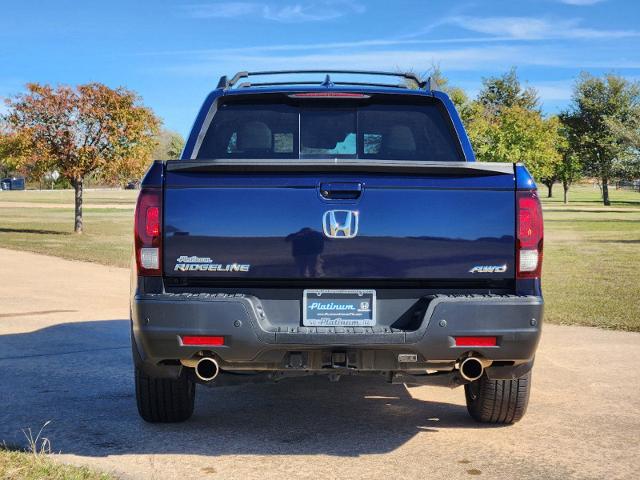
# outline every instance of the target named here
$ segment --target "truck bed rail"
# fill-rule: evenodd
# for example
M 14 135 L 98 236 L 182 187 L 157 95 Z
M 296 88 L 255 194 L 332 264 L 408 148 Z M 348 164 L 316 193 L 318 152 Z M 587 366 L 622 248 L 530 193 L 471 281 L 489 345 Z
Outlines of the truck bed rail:
M 392 173 L 479 176 L 501 174 L 514 175 L 515 165 L 511 163 L 471 162 L 431 162 L 391 160 L 319 159 L 214 159 L 204 160 L 172 160 L 166 161 L 166 171 L 183 172 L 202 172 L 217 171 L 243 173 L 248 172 L 323 172 Z

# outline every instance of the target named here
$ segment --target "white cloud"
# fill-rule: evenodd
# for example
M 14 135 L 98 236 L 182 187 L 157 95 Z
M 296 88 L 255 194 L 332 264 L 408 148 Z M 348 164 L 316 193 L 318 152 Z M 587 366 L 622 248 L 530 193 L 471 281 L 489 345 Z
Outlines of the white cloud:
M 499 70 L 505 70 L 516 64 L 544 64 L 546 60 L 533 51 L 513 46 L 484 46 L 447 49 L 407 49 L 403 48 L 387 50 L 369 48 L 359 51 L 336 49 L 326 53 L 286 53 L 271 55 L 260 54 L 260 52 L 230 53 L 213 52 L 200 55 L 191 62 L 167 67 L 167 72 L 176 75 L 199 76 L 210 76 L 212 71 L 261 70 L 286 69 L 294 65 L 300 69 L 335 68 L 340 69 L 387 70 L 406 70 L 425 71 L 435 64 L 439 65 L 444 71 L 475 71 L 488 68 Z
M 375 39 L 339 42 L 284 44 L 262 44 L 247 46 L 193 50 L 170 50 L 147 52 L 140 55 L 186 56 L 191 57 L 196 56 L 240 53 L 251 52 L 286 52 L 323 50 L 327 51 L 336 49 L 347 50 L 354 50 L 362 48 L 383 47 L 407 47 L 434 44 L 460 44 L 493 43 L 500 42 L 511 39 L 507 37 L 465 37 L 463 38 L 423 39 L 412 38 L 394 39 Z
M 546 81 L 538 81 L 527 84 L 535 88 L 543 102 L 552 101 L 567 101 L 571 99 L 573 86 L 575 79 L 566 79 L 568 80 Z
M 593 5 L 599 3 L 606 0 L 560 0 L 560 2 L 568 5 L 579 6 L 586 6 Z
M 366 10 L 363 5 L 351 0 L 319 0 L 309 3 L 293 3 L 283 6 L 257 2 L 222 2 L 211 4 L 192 4 L 184 7 L 188 15 L 194 18 L 204 19 L 217 18 L 231 18 L 251 16 L 268 20 L 286 23 L 297 22 L 322 21 L 331 20 L 352 13 L 362 13 Z
M 195 18 L 230 18 L 247 15 L 255 13 L 259 5 L 253 3 L 241 2 L 222 2 L 224 3 L 190 5 L 184 6 L 188 14 Z
M 640 69 L 640 60 L 621 54 L 617 43 L 593 42 L 577 47 L 576 43 L 568 40 L 583 39 L 615 39 L 640 36 L 640 30 L 604 30 L 582 27 L 580 19 L 556 19 L 539 17 L 489 17 L 455 16 L 439 20 L 429 28 L 436 28 L 441 25 L 457 26 L 461 30 L 456 37 L 441 38 L 423 35 L 372 38 L 364 40 L 303 43 L 245 45 L 212 49 L 150 52 L 146 54 L 176 56 L 176 62 L 163 62 L 167 67 L 162 70 L 173 75 L 209 76 L 212 71 L 262 70 L 287 69 L 293 65 L 297 68 L 407 69 L 424 72 L 436 63 L 445 71 L 504 71 L 514 65 L 553 68 L 595 68 L 614 69 L 625 68 Z M 547 99 L 566 99 L 570 90 L 565 84 L 540 83 L 541 93 Z M 318 20 L 306 10 L 294 8 L 279 7 L 277 21 L 291 21 L 294 17 Z M 233 6 L 215 14 L 246 15 L 244 7 Z M 337 5 L 337 0 L 317 0 L 314 4 Z M 267 15 L 261 3 L 261 15 Z M 567 40 L 562 42 L 548 40 Z
M 519 39 L 524 39 L 539 38 L 547 35 L 552 32 L 551 27 L 545 20 L 526 17 L 475 17 L 460 16 L 449 18 L 450 23 L 470 31 L 486 34 L 502 36 Z
M 580 19 L 558 20 L 552 20 L 543 18 L 527 17 L 480 17 L 458 16 L 449 18 L 446 22 L 460 27 L 466 30 L 489 35 L 505 37 L 516 40 L 572 39 L 611 39 L 640 36 L 640 32 L 633 30 L 602 30 L 580 27 Z
M 345 44 L 326 44 L 319 50 L 263 50 L 256 48 L 184 52 L 176 58 L 177 62 L 162 62 L 167 67 L 160 67 L 160 72 L 178 76 L 210 77 L 213 71 L 231 73 L 241 70 L 262 70 L 289 69 L 292 65 L 299 69 L 343 68 L 347 69 L 400 70 L 428 71 L 432 65 L 437 65 L 445 72 L 505 71 L 515 65 L 522 67 L 567 68 L 587 69 L 592 68 L 615 69 L 625 68 L 640 69 L 640 61 L 609 55 L 609 50 L 599 51 L 596 55 L 592 50 L 576 49 L 571 45 L 543 44 L 494 44 L 438 48 L 426 48 L 414 45 L 378 46 L 349 46 Z M 569 89 L 564 83 L 543 82 L 535 85 L 549 99 L 567 97 Z

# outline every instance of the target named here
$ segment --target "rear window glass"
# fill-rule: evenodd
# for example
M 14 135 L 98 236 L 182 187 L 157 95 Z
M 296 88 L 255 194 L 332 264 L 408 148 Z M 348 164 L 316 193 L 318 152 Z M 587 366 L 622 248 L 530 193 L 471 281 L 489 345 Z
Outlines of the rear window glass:
M 196 156 L 201 159 L 226 158 L 262 159 L 321 158 L 347 158 L 436 161 L 462 161 L 459 146 L 446 113 L 436 103 L 414 104 L 375 103 L 345 106 L 341 106 L 333 104 L 310 102 L 301 105 L 277 103 L 248 104 L 244 103 L 220 104 Z

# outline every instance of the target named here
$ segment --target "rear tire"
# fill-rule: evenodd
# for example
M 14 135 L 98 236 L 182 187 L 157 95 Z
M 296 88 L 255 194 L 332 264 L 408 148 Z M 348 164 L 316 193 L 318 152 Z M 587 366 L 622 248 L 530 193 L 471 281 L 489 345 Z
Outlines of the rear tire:
M 518 422 L 525 414 L 529 400 L 531 385 L 531 370 L 520 378 L 513 380 L 491 380 L 485 375 L 478 380 L 465 385 L 465 394 L 468 412 L 477 421 L 481 423 L 506 424 L 512 424 Z
M 194 409 L 195 391 L 195 382 L 190 380 L 183 374 L 176 379 L 166 378 L 155 378 L 148 375 L 140 368 L 135 366 L 135 380 L 137 407 L 140 415 L 145 421 L 152 423 L 171 423 L 185 421 L 191 417 Z

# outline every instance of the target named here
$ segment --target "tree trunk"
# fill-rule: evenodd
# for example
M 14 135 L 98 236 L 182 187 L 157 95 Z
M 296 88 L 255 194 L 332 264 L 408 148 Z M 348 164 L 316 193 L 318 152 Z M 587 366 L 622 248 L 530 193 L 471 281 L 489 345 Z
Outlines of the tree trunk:
M 602 190 L 603 202 L 605 206 L 610 206 L 609 192 L 608 185 L 608 179 L 604 178 L 602 180 Z
M 83 225 L 82 206 L 83 198 L 82 200 L 83 188 L 83 178 L 79 178 L 74 180 L 73 184 L 75 192 L 75 213 L 74 232 L 80 235 L 83 231 Z
M 564 191 L 563 200 L 564 204 L 568 204 L 568 193 L 570 185 L 566 182 L 563 182 L 563 193 Z
M 542 182 L 547 186 L 548 190 L 548 194 L 547 197 L 550 198 L 554 197 L 553 196 L 553 188 L 554 182 Z

